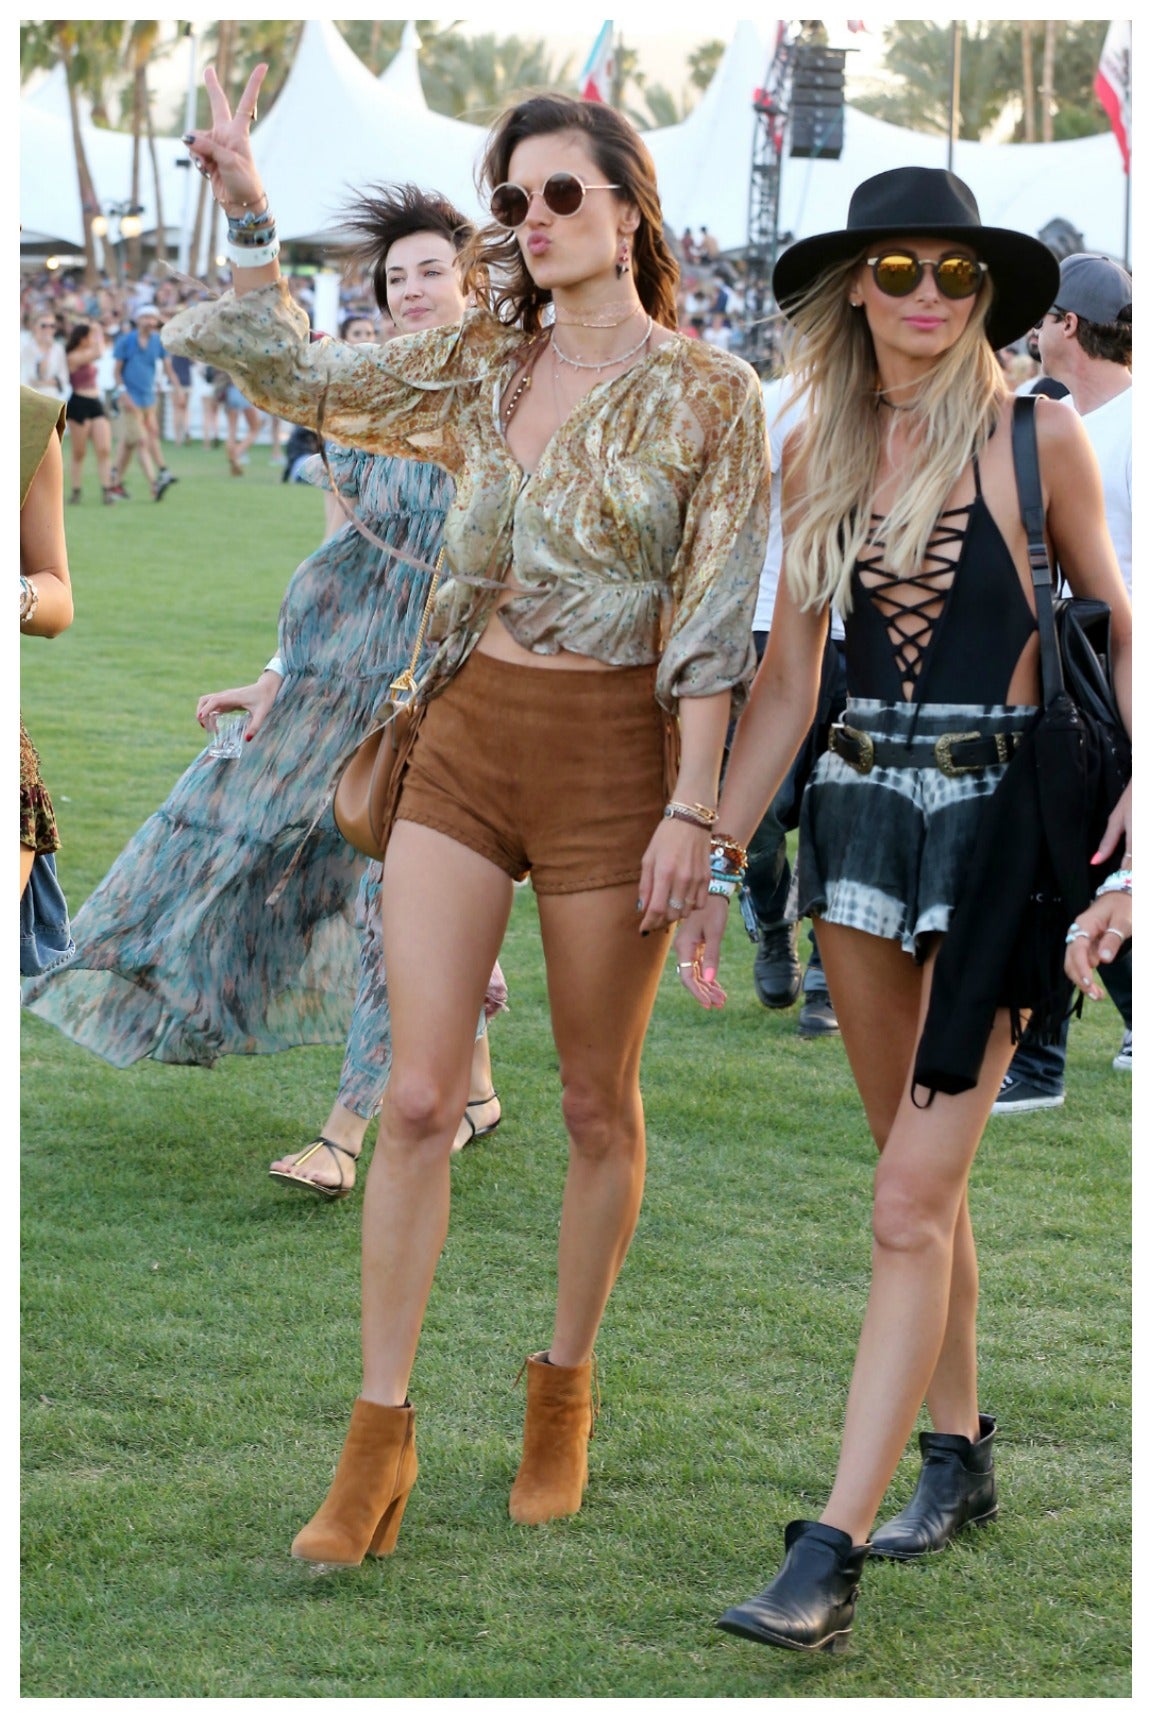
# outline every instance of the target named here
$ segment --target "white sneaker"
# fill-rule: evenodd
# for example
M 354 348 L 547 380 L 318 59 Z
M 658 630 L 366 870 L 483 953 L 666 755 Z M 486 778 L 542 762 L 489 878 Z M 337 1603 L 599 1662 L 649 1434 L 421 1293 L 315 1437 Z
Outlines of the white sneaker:
M 1113 1070 L 1132 1072 L 1132 1030 L 1126 1030 L 1123 1036 L 1122 1044 L 1119 1052 L 1113 1059 L 1112 1064 Z

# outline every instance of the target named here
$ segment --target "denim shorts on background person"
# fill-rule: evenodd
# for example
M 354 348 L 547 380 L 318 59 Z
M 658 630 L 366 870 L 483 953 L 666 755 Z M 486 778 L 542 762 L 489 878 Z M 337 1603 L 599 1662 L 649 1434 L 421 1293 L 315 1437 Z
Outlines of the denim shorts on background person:
M 402 789 L 396 818 L 440 831 L 486 858 L 518 882 L 530 874 L 538 894 L 565 894 L 639 882 L 642 858 L 661 819 L 667 796 L 665 777 L 665 716 L 655 697 L 656 666 L 585 671 L 538 668 L 495 659 L 474 649 L 449 683 L 426 707 Z
M 227 408 L 238 411 L 246 411 L 251 404 L 235 385 L 230 385 L 225 392 L 223 402 Z

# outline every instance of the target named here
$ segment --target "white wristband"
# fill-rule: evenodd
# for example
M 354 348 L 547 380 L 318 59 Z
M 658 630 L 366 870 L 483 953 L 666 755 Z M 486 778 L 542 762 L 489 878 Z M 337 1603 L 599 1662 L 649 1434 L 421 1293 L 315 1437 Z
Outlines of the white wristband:
M 226 255 L 233 268 L 245 268 L 250 269 L 265 266 L 275 261 L 279 254 L 280 244 L 278 239 L 273 239 L 269 244 L 258 246 L 236 246 L 230 243 L 226 244 Z

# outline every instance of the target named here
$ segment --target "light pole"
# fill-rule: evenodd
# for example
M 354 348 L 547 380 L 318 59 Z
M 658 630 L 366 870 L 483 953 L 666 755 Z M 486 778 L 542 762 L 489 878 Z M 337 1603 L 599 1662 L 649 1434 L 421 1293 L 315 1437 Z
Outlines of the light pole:
M 93 234 L 100 238 L 103 246 L 106 272 L 109 247 L 114 251 L 117 284 L 122 286 L 124 282 L 123 256 L 120 247 L 122 240 L 138 236 L 142 229 L 143 206 L 126 201 L 107 203 L 106 213 L 99 213 L 92 218 L 91 229 Z M 109 220 L 115 223 L 115 233 L 109 236 Z
M 179 272 L 189 273 L 196 180 L 191 171 L 192 160 L 186 155 L 177 162 L 186 172 L 178 261 Z M 187 22 L 183 31 L 189 47 L 189 58 L 184 127 L 185 135 L 194 129 L 196 116 L 197 84 L 197 46 L 195 26 Z

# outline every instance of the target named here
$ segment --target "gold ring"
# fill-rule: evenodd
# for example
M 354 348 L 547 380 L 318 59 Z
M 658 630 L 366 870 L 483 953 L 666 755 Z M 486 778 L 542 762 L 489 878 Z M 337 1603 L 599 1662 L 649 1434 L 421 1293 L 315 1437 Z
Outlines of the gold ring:
M 681 962 L 677 963 L 677 970 L 682 971 L 686 969 L 695 970 L 699 967 L 699 960 L 694 960 L 690 962 Z

